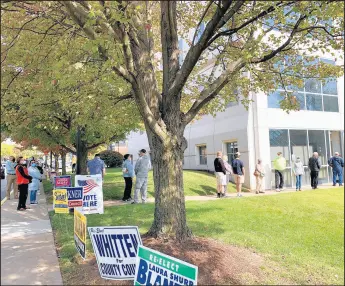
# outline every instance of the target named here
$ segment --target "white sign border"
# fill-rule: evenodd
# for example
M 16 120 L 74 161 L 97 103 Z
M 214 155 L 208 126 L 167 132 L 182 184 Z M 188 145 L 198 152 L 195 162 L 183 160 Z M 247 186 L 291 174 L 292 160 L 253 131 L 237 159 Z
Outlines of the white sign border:
M 137 230 L 140 244 L 138 242 L 138 247 L 137 254 L 139 250 L 139 246 L 143 246 L 142 242 L 141 237 L 138 226 L 97 226 L 93 226 L 91 227 L 87 227 L 88 229 L 89 237 L 91 241 L 93 249 L 94 255 L 95 253 L 99 273 L 102 279 L 111 280 L 115 280 L 113 281 L 120 280 L 131 280 L 135 281 L 136 274 L 135 273 L 133 278 L 131 277 L 119 278 L 115 279 L 111 277 L 103 278 L 106 277 L 101 274 L 100 263 L 94 249 L 95 249 L 94 244 L 92 237 L 90 233 L 90 229 L 93 228 L 112 229 L 124 229 L 133 228 Z M 136 255 L 136 262 L 138 259 L 138 255 Z M 137 264 L 136 267 L 137 269 Z

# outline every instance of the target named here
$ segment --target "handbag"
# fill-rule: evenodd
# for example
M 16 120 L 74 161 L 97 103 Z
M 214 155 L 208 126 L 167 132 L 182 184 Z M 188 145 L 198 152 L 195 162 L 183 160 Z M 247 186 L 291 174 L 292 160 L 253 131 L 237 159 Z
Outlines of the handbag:
M 257 170 L 254 171 L 254 176 L 258 177 L 259 176 L 262 174 Z
M 127 168 L 122 168 L 122 172 L 125 173 L 129 172 L 128 171 Z

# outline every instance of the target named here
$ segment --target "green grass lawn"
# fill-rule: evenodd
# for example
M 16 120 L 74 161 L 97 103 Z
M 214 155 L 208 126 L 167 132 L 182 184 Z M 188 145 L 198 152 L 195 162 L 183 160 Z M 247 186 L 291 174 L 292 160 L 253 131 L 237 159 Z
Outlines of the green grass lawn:
M 214 175 L 209 173 L 200 171 L 196 171 L 184 170 L 184 187 L 185 195 L 187 196 L 208 195 L 212 195 L 216 193 L 216 179 Z M 122 199 L 124 190 L 124 180 L 122 176 L 121 168 L 110 168 L 106 170 L 106 175 L 104 179 L 103 190 L 104 200 L 118 200 Z M 148 186 L 148 197 L 154 197 L 153 173 L 149 171 Z M 231 193 L 235 192 L 235 185 L 229 182 L 228 188 L 228 192 Z M 51 191 L 51 185 L 50 187 L 46 180 L 45 187 L 47 193 L 49 188 Z M 74 174 L 72 174 L 72 181 L 74 184 Z M 134 187 L 133 185 L 132 194 L 133 198 Z
M 196 236 L 214 238 L 226 243 L 246 247 L 254 250 L 276 265 L 279 265 L 279 269 L 273 270 L 269 268 L 262 269 L 267 275 L 267 284 L 278 284 L 272 277 L 276 275 L 287 278 L 297 284 L 344 284 L 344 188 L 321 190 L 281 194 L 274 196 L 265 196 L 236 199 L 226 199 L 214 201 L 192 201 L 186 202 L 188 223 Z M 145 233 L 149 228 L 153 218 L 154 204 L 140 205 L 126 205 L 106 208 L 104 215 L 87 215 L 88 226 L 138 225 L 141 233 Z M 61 261 L 62 271 L 68 272 L 73 266 L 73 259 L 76 255 L 73 239 L 73 216 L 51 213 L 52 226 L 55 232 L 57 241 L 61 248 Z M 92 247 L 88 239 L 87 252 L 92 253 Z M 269 274 L 276 271 L 274 275 Z

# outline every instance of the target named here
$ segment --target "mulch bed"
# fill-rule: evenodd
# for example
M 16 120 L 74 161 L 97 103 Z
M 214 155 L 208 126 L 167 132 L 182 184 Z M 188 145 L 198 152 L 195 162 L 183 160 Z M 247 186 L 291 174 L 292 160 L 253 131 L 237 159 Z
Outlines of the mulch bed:
M 215 240 L 203 238 L 194 238 L 181 243 L 175 241 L 149 238 L 143 238 L 143 244 L 148 247 L 198 266 L 199 271 L 198 276 L 198 285 L 225 285 L 263 284 L 263 272 L 260 267 L 264 265 L 264 259 L 254 252 L 247 249 L 224 244 Z M 105 280 L 100 277 L 95 257 L 85 261 L 77 260 L 78 265 L 70 272 L 63 275 L 64 285 L 133 285 L 133 280 L 123 281 Z

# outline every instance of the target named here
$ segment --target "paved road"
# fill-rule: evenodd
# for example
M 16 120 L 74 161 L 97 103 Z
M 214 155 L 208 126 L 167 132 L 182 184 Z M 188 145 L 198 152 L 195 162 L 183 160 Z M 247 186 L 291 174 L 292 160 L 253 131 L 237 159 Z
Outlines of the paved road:
M 7 182 L 6 177 L 5 179 L 1 179 L 1 201 L 4 197 L 5 199 L 6 193 L 6 186 Z

